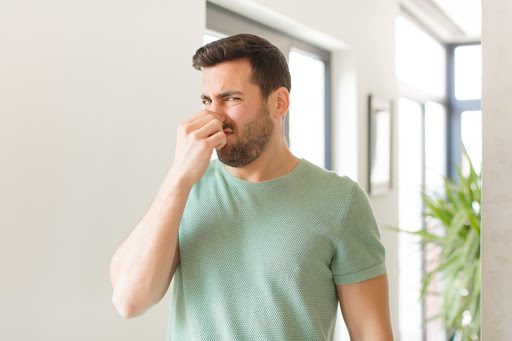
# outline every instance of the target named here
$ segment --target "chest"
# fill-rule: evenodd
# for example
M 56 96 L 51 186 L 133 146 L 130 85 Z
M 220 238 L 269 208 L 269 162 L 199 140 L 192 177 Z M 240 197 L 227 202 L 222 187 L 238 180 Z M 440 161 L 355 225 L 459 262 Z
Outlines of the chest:
M 315 277 L 321 274 L 329 276 L 329 265 L 333 255 L 331 236 L 334 228 L 328 218 L 309 205 L 271 205 L 254 202 L 246 202 L 235 207 L 228 207 L 220 201 L 216 204 L 204 206 L 195 205 L 187 211 L 183 219 L 179 234 L 181 263 L 190 271 L 202 276 L 206 273 L 211 277 L 222 276 L 241 276 L 245 273 L 256 273 L 262 276 L 275 276 L 275 274 L 286 274 L 286 278 L 298 280 L 307 277 Z

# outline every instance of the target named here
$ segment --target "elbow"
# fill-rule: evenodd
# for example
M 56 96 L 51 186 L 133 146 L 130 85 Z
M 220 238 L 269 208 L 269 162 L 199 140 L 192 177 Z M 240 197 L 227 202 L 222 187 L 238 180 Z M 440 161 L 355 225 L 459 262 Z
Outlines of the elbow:
M 145 311 L 131 300 L 126 298 L 122 297 L 114 291 L 112 298 L 112 302 L 119 315 L 125 319 L 130 319 L 136 317 L 140 315 Z
M 122 318 L 126 319 L 130 319 L 136 316 L 133 309 L 128 305 L 122 305 L 116 304 L 115 307 L 118 313 Z

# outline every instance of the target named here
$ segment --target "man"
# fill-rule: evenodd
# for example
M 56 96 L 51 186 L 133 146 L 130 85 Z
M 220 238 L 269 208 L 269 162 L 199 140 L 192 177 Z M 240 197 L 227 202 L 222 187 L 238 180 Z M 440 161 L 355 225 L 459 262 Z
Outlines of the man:
M 204 108 L 178 126 L 175 159 L 148 211 L 113 256 L 110 271 L 113 288 L 113 303 L 121 315 L 128 318 L 140 315 L 164 296 L 174 275 L 172 305 L 168 330 L 168 340 L 333 340 L 338 300 L 352 340 L 391 340 L 386 270 L 384 261 L 385 251 L 379 239 L 380 235 L 367 197 L 358 184 L 347 177 L 341 177 L 294 156 L 288 149 L 283 129 L 283 121 L 289 107 L 290 76 L 285 58 L 277 48 L 264 39 L 253 35 L 243 34 L 225 38 L 200 48 L 193 57 L 193 66 L 202 72 L 203 93 L 201 97 Z M 219 160 L 210 161 L 214 148 Z

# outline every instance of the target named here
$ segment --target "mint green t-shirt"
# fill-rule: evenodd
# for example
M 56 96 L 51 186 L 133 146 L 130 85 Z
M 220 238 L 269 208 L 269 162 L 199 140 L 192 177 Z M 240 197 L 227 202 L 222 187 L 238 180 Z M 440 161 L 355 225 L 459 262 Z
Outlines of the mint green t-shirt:
M 203 178 L 194 185 L 187 202 L 179 230 L 180 262 L 173 277 L 172 298 L 168 329 L 168 341 L 209 340 L 309 340 L 333 340 L 338 302 L 336 284 L 349 284 L 365 280 L 386 273 L 385 250 L 380 241 L 380 233 L 366 194 L 357 183 L 346 176 L 340 176 L 316 166 L 302 158 L 298 165 L 289 173 L 272 180 L 256 183 L 245 181 L 230 174 L 219 160 L 212 161 Z

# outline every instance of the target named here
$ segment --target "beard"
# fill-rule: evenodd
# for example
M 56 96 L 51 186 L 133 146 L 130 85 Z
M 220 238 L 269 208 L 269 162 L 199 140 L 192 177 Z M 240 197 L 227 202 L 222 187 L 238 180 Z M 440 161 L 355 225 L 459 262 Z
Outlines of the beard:
M 227 143 L 222 149 L 216 150 L 219 160 L 226 165 L 233 167 L 242 167 L 251 163 L 258 158 L 265 149 L 272 136 L 274 129 L 274 123 L 271 118 L 268 108 L 264 105 L 262 105 L 255 118 L 244 126 L 240 133 L 237 129 L 237 138 L 239 139 L 232 144 Z M 223 128 L 233 128 L 232 124 L 226 123 Z

